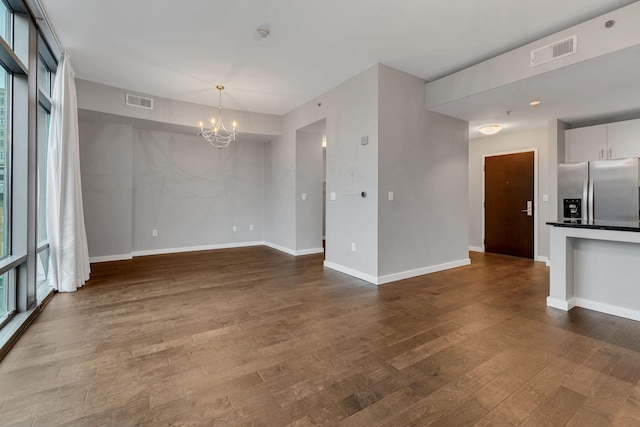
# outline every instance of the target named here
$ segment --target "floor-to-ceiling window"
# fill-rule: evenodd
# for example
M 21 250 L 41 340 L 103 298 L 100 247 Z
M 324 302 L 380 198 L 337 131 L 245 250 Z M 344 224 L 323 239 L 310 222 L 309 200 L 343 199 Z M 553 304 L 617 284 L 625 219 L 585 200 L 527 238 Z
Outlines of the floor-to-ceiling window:
M 6 258 L 8 254 L 8 247 L 7 243 L 10 237 L 8 232 L 9 216 L 10 212 L 7 198 L 8 180 L 7 172 L 9 171 L 7 161 L 10 157 L 10 150 L 6 140 L 7 131 L 6 127 L 8 111 L 6 101 L 9 83 L 7 70 L 0 66 L 0 258 Z M 9 307 L 7 301 L 9 297 L 6 283 L 5 273 L 0 278 L 0 317 L 7 315 Z
M 52 291 L 47 282 L 48 258 L 48 244 L 46 222 L 46 186 L 47 144 L 51 103 L 52 80 L 56 67 L 56 57 L 47 43 L 53 35 L 49 32 L 48 40 L 39 33 L 30 11 L 39 6 L 36 0 L 0 0 L 0 93 L 0 359 L 23 324 L 37 314 L 37 306 Z
M 7 101 L 11 99 L 10 85 L 11 83 L 10 74 L 4 67 L 0 65 L 0 260 L 6 261 L 10 254 L 10 226 L 11 214 L 10 195 L 11 179 L 10 170 L 11 148 L 9 134 L 10 113 L 11 103 Z M 12 278 L 9 269 L 5 269 L 0 275 L 0 325 L 4 324 L 16 308 L 12 301 L 14 292 Z M 11 11 L 4 2 L 0 0 L 0 36 L 6 44 L 11 44 Z

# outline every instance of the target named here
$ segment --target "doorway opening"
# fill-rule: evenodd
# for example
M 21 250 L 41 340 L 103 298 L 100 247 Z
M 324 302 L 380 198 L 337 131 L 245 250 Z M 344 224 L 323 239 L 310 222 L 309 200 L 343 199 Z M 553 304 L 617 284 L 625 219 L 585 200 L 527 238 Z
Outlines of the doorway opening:
M 531 259 L 535 259 L 537 252 L 537 150 L 531 150 L 487 155 L 483 156 L 483 168 L 484 172 L 483 189 L 483 224 L 484 234 L 483 239 L 485 252 L 501 254 Z
M 325 252 L 326 243 L 326 148 L 326 120 L 323 119 L 296 130 L 296 229 L 296 254 L 301 255 Z

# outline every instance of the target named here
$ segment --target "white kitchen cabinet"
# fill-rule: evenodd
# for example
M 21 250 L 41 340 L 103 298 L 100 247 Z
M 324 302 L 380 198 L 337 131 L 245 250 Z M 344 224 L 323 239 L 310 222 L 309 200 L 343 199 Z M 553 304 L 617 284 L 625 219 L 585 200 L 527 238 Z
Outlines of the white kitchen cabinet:
M 607 124 L 591 126 L 567 130 L 565 133 L 565 163 L 571 163 L 595 160 L 606 158 L 607 146 Z
M 632 120 L 611 123 L 607 124 L 607 158 L 615 159 L 631 157 L 640 157 L 640 119 Z
M 640 157 L 640 119 L 638 119 L 572 129 L 565 131 L 565 163 L 571 163 L 607 159 L 615 159 L 631 157 Z

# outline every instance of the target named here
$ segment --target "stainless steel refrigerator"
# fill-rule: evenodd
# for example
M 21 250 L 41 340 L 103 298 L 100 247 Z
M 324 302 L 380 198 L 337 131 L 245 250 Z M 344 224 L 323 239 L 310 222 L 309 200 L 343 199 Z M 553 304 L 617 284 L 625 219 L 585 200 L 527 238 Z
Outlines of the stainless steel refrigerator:
M 640 163 L 638 158 L 625 158 L 627 159 L 602 160 L 558 165 L 558 220 L 584 220 L 629 221 L 636 222 L 640 220 Z

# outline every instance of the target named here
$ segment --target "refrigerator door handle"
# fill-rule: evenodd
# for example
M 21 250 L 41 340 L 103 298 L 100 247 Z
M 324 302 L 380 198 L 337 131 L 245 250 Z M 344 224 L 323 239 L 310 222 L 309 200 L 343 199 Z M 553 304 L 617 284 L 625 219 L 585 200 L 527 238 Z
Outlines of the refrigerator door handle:
M 585 221 L 589 219 L 589 206 L 588 202 L 589 186 L 589 179 L 585 177 L 583 184 L 583 191 L 581 203 L 582 207 L 581 219 Z
M 593 222 L 594 218 L 594 182 L 593 178 L 590 178 L 589 181 L 588 202 L 588 220 Z

